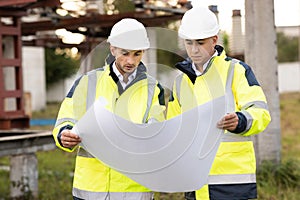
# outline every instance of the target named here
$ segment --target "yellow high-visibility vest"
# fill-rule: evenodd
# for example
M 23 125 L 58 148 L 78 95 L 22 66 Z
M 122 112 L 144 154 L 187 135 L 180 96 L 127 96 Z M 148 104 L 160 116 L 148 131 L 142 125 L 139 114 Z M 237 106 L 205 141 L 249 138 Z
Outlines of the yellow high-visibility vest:
M 53 134 L 57 146 L 66 151 L 73 151 L 75 150 L 62 147 L 58 140 L 57 136 L 62 128 L 68 126 L 73 127 L 76 122 L 84 115 L 88 108 L 92 105 L 94 101 L 101 97 L 107 101 L 106 108 L 114 113 L 135 123 L 145 123 L 152 118 L 159 121 L 164 121 L 163 91 L 156 80 L 145 73 L 145 68 L 141 63 L 138 68 L 136 77 L 124 91 L 117 82 L 117 77 L 111 75 L 112 71 L 110 66 L 106 66 L 105 68 L 92 71 L 83 76 L 76 81 L 69 93 L 62 103 L 57 119 Z M 102 162 L 95 158 L 81 147 L 79 147 L 76 159 L 76 164 L 73 185 L 73 195 L 82 198 L 89 196 L 97 200 L 97 195 L 106 192 L 146 192 L 150 190 L 132 180 L 120 173 L 103 164 Z
M 247 127 L 242 133 L 236 134 L 226 132 L 223 140 L 221 143 L 210 171 L 208 184 L 196 191 L 196 198 L 200 200 L 213 199 L 224 199 L 220 194 L 224 185 L 231 186 L 226 188 L 228 194 L 232 194 L 238 200 L 241 192 L 239 186 L 243 185 L 244 189 L 249 193 L 240 195 L 241 199 L 251 198 L 252 195 L 256 196 L 256 162 L 254 148 L 250 136 L 262 132 L 267 126 L 271 119 L 268 109 L 266 99 L 262 89 L 256 80 L 250 68 L 245 64 L 239 61 L 235 62 L 228 58 L 222 49 L 219 54 L 211 59 L 209 64 L 204 73 L 200 76 L 193 75 L 192 67 L 192 63 L 187 60 L 178 65 L 185 73 L 180 74 L 176 79 L 174 83 L 172 95 L 168 104 L 167 119 L 171 118 L 197 106 L 205 103 L 226 93 L 231 92 L 233 96 L 232 103 L 234 111 L 240 112 L 246 117 L 247 123 Z M 231 66 L 233 66 L 232 70 L 232 80 L 228 81 Z M 191 69 L 188 73 L 187 69 Z

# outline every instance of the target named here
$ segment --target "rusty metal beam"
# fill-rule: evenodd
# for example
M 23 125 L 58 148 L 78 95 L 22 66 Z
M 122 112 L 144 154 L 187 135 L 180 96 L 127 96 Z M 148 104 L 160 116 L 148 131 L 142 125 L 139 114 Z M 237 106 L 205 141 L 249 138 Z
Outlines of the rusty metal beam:
M 118 21 L 124 18 L 129 17 L 134 18 L 142 22 L 146 26 L 159 26 L 164 24 L 172 20 L 179 20 L 183 15 L 173 15 L 161 16 L 151 17 L 142 13 L 132 12 L 130 13 L 126 13 L 115 15 L 100 15 L 81 17 L 77 18 L 63 19 L 58 19 L 54 21 L 53 20 L 45 21 L 34 22 L 22 23 L 22 35 L 34 35 L 38 31 L 57 30 L 55 29 L 65 28 L 70 30 L 75 29 L 81 26 L 84 26 L 90 28 L 100 27 L 101 28 L 110 28 Z
M 171 21 L 180 20 L 182 18 L 182 14 L 175 14 L 171 15 L 157 16 L 153 18 L 148 17 L 144 18 L 136 18 L 140 21 L 146 26 L 148 27 L 159 26 L 165 25 L 169 22 Z
M 61 39 L 57 38 L 38 38 L 40 39 L 35 39 L 28 41 L 24 41 L 22 42 L 23 46 L 35 46 L 53 48 L 59 47 L 62 48 L 71 48 L 75 46 L 79 49 L 89 49 L 91 44 L 98 43 L 100 43 L 106 39 L 97 38 L 96 40 L 96 38 L 91 41 L 85 41 L 80 44 L 75 44 L 77 45 L 71 44 L 66 44 L 61 41 Z
M 26 11 L 18 9 L 6 8 L 1 8 L 0 6 L 0 16 L 3 17 L 21 17 L 26 15 L 27 14 Z
M 32 3 L 23 7 L 26 9 L 33 8 L 40 8 L 49 7 L 53 8 L 54 7 L 59 7 L 57 6 L 61 5 L 60 0 L 39 0 L 35 3 Z
M 59 0 L 0 0 L 0 16 L 3 17 L 21 17 L 27 15 L 26 11 L 27 9 L 38 8 L 43 8 L 48 7 L 52 8 L 59 7 L 61 4 Z
M 123 18 L 128 17 L 135 17 L 137 13 L 131 12 L 133 13 L 128 13 L 116 15 L 103 15 L 87 16 L 76 18 L 63 19 L 59 19 L 44 21 L 22 23 L 22 34 L 25 35 L 31 35 L 35 34 L 35 32 L 39 31 L 54 30 L 62 28 L 70 29 L 74 29 L 79 27 L 82 26 L 87 26 L 85 27 L 93 26 L 97 25 L 103 27 L 109 27 L 113 26 L 114 23 Z
M 37 2 L 37 0 L 0 0 L 0 7 L 3 6 L 12 6 L 24 4 L 29 3 Z

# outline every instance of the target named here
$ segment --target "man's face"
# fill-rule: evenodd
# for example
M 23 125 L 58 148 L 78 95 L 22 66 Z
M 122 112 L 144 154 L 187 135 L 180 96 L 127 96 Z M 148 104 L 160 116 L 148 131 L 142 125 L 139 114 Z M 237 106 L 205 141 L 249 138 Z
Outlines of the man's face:
M 217 36 L 215 36 L 208 38 L 204 39 L 194 40 L 185 39 L 185 47 L 188 55 L 192 60 L 195 64 L 197 66 L 203 66 L 210 58 L 213 54 L 214 54 L 215 50 L 214 48 L 217 42 Z
M 143 54 L 144 51 L 142 50 L 128 50 L 115 47 L 112 47 L 111 45 L 110 49 L 113 56 L 115 56 L 116 61 L 115 59 L 116 66 L 122 75 L 126 73 L 130 74 L 131 73 L 136 69 L 141 61 Z

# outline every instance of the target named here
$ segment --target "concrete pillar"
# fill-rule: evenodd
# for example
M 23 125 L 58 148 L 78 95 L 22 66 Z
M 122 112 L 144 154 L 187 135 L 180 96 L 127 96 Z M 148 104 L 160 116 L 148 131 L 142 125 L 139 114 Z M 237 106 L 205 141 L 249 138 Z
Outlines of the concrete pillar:
M 298 27 L 298 59 L 300 65 L 300 24 Z
M 45 65 L 46 67 L 45 58 L 45 51 L 43 47 L 31 47 L 25 46 L 23 47 L 22 48 L 22 55 L 23 77 L 23 89 L 25 92 L 29 92 L 31 95 L 31 101 L 32 111 L 35 111 L 40 110 L 46 107 L 46 95 L 47 97 L 46 88 L 46 72 Z
M 263 1 L 245 1 L 246 15 L 246 34 L 245 57 L 246 62 L 252 67 L 257 78 L 265 92 L 267 98 L 268 104 L 272 119 L 271 123 L 265 131 L 254 138 L 256 152 L 258 164 L 265 160 L 270 160 L 278 163 L 280 160 L 281 141 L 280 132 L 280 116 L 279 101 L 278 82 L 277 59 L 276 33 L 274 19 L 274 4 L 273 0 L 265 0 Z
M 36 155 L 33 153 L 30 154 L 14 155 L 10 157 L 10 179 L 11 183 L 10 188 L 10 194 L 12 198 L 16 198 L 25 197 L 31 199 L 37 199 L 38 197 L 38 161 Z

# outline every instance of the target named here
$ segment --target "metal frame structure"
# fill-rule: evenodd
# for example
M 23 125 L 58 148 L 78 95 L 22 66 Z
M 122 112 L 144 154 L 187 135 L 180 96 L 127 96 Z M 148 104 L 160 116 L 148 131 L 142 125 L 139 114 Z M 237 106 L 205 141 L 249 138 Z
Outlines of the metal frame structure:
M 14 54 L 12 58 L 6 58 L 3 53 L 3 45 L 0 49 L 0 111 L 0 129 L 23 128 L 29 128 L 29 117 L 25 115 L 24 106 L 23 90 L 22 69 L 22 60 L 21 49 L 22 45 L 21 32 L 21 20 L 20 16 L 11 16 L 13 24 L 7 25 L 0 23 L 0 41 L 1 45 L 4 37 L 12 37 L 13 41 L 13 48 Z M 14 73 L 15 83 L 15 88 L 12 90 L 8 90 L 5 84 L 4 79 L 4 68 L 9 68 L 13 69 Z M 9 99 L 13 100 L 15 103 L 14 110 L 6 109 L 6 104 Z
M 110 15 L 106 14 L 90 13 L 84 16 L 74 17 L 62 17 L 55 13 L 56 8 L 60 8 L 61 4 L 59 0 L 0 0 L 0 43 L 3 44 L 3 37 L 9 36 L 13 38 L 14 42 L 14 58 L 5 58 L 3 54 L 3 49 L 0 49 L 0 129 L 25 128 L 29 128 L 29 117 L 25 115 L 22 74 L 22 45 L 31 46 L 56 47 L 71 47 L 62 43 L 61 39 L 54 35 L 39 35 L 44 31 L 54 31 L 60 28 L 64 28 L 74 33 L 80 33 L 86 35 L 86 41 L 78 45 L 71 45 L 77 47 L 83 54 L 94 45 L 94 41 L 100 40 L 107 37 L 113 24 L 123 18 L 128 17 L 135 18 L 140 21 L 146 26 L 161 26 L 173 20 L 179 20 L 184 12 L 183 10 L 173 8 L 165 9 L 154 7 L 149 7 L 145 6 L 145 1 L 142 1 L 142 11 L 135 11 Z M 14 68 L 15 89 L 11 90 L 7 90 L 7 86 L 5 85 L 3 68 Z M 43 19 L 31 22 L 22 22 L 22 17 L 28 15 L 33 10 L 37 10 Z M 15 101 L 15 111 L 11 108 L 7 109 L 7 100 Z M 13 23 L 8 25 L 2 22 L 1 18 L 11 18 Z M 87 32 L 80 32 L 78 28 L 82 26 L 87 28 Z M 22 36 L 31 36 L 30 40 L 22 41 Z

